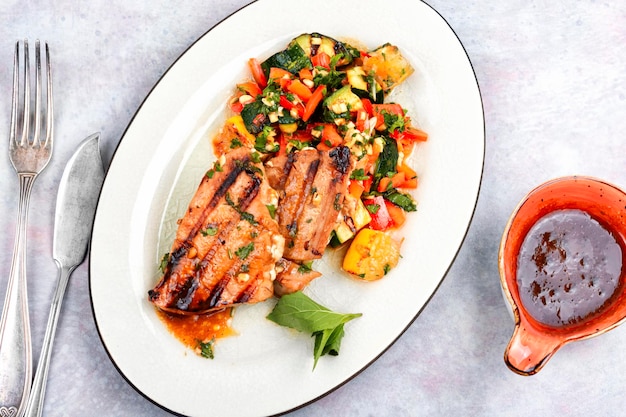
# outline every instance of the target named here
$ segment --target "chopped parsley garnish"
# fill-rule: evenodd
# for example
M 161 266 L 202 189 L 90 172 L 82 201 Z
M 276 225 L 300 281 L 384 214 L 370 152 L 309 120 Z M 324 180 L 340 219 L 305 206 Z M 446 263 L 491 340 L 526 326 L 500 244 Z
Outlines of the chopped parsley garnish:
M 208 225 L 206 228 L 201 231 L 202 235 L 205 236 L 214 236 L 216 235 L 218 231 L 218 227 L 214 225 Z
M 376 214 L 380 208 L 381 207 L 377 204 L 366 204 L 365 206 L 368 212 L 369 212 L 372 214 Z
M 238 137 L 236 137 L 231 140 L 230 148 L 233 149 L 243 146 L 242 142 L 241 141 Z
M 227 204 L 237 211 L 239 214 L 241 219 L 247 221 L 251 224 L 254 225 L 258 225 L 258 222 L 257 222 L 252 214 L 241 210 L 241 209 L 238 205 L 233 202 L 229 194 L 230 193 L 226 193 L 225 198 Z
M 357 169 L 353 170 L 350 176 L 350 179 L 357 180 L 365 180 L 369 179 L 369 176 L 365 174 L 364 169 L 362 168 Z
M 235 255 L 241 259 L 244 260 L 249 256 L 252 251 L 254 251 L 254 243 L 250 242 L 252 243 L 246 244 L 248 245 L 243 246 L 236 250 Z
M 312 271 L 312 265 L 313 261 L 306 261 L 308 262 L 304 262 L 299 266 L 297 271 L 302 274 L 307 273 Z
M 198 341 L 198 346 L 200 350 L 200 353 L 202 357 L 210 359 L 214 359 L 213 344 L 214 346 L 215 340 L 216 339 L 211 339 L 210 341 L 206 342 Z

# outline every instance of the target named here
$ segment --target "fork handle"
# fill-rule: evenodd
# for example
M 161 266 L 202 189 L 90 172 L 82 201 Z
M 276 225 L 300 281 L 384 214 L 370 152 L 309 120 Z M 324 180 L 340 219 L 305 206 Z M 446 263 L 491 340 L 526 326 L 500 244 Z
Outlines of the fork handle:
M 47 379 L 53 343 L 64 294 L 71 274 L 75 267 L 68 268 L 57 263 L 58 267 L 58 279 L 51 306 L 42 348 L 32 387 L 24 414 L 24 417 L 38 417 L 42 416 Z
M 26 269 L 26 230 L 31 190 L 37 174 L 31 173 L 18 174 L 19 182 L 19 195 L 17 228 L 10 272 L 0 326 L 0 415 L 18 416 L 24 408 L 30 388 L 32 379 L 32 363 L 31 340 L 27 296 Z

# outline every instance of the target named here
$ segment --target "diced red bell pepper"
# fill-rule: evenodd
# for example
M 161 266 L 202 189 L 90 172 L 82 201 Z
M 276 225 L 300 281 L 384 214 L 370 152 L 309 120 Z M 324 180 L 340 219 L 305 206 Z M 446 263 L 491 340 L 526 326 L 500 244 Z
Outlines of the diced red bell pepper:
M 363 104 L 363 108 L 367 113 L 369 117 L 373 116 L 373 106 L 370 100 L 366 98 L 361 98 L 362 106 Z
M 308 121 L 315 111 L 317 107 L 324 97 L 326 93 L 326 89 L 325 85 L 319 85 L 313 93 L 309 100 L 307 101 L 302 119 L 304 122 Z
M 330 56 L 324 52 L 321 52 L 310 58 L 311 59 L 313 66 L 319 67 L 323 67 L 327 69 L 330 69 Z
M 416 141 L 426 141 L 428 138 L 428 134 L 425 132 L 421 130 L 411 126 L 407 127 L 406 127 L 403 133 L 403 139 L 406 139 Z
M 372 104 L 372 113 L 377 119 L 376 129 L 380 129 L 385 125 L 384 113 L 392 114 L 393 115 L 404 116 L 404 111 L 400 105 L 395 103 L 389 103 L 385 104 Z
M 311 90 L 304 84 L 299 80 L 292 80 L 287 86 L 287 90 L 296 95 L 303 101 L 306 102 L 311 98 L 312 94 Z
M 335 147 L 339 145 L 343 142 L 343 138 L 338 132 L 335 125 L 330 123 L 328 124 L 324 124 L 324 129 L 323 127 L 321 138 L 324 143 L 331 147 Z
M 363 182 L 364 191 L 365 193 L 369 193 L 371 191 L 371 187 L 373 182 L 373 178 L 371 176 L 367 176 L 367 179 L 364 179 Z
M 248 62 L 249 67 L 251 71 L 253 77 L 255 81 L 261 88 L 265 88 L 267 85 L 267 79 L 263 71 L 259 61 L 255 58 L 250 58 Z
M 313 74 L 310 68 L 302 68 L 299 72 L 299 74 L 298 75 L 301 80 L 313 80 Z
M 240 114 L 243 109 L 244 105 L 237 99 L 236 99 L 230 103 L 229 106 L 231 110 L 235 113 Z
M 394 226 L 393 220 L 388 210 L 383 197 L 381 196 L 377 196 L 363 201 L 370 214 L 371 218 L 371 222 L 369 223 L 369 227 L 375 230 L 379 230 L 384 231 Z
M 394 204 L 387 200 L 384 200 L 386 208 L 394 224 L 394 227 L 400 227 L 405 222 L 406 218 L 406 214 L 402 208 Z
M 283 78 L 286 79 L 290 79 L 292 78 L 292 74 L 288 71 L 281 68 L 273 67 L 271 67 L 269 73 L 269 79 L 273 80 L 275 82 L 279 82 L 276 80 L 279 80 Z
M 237 84 L 237 88 L 247 94 L 255 98 L 256 97 L 261 94 L 262 94 L 262 90 L 256 82 L 254 82 L 248 81 L 243 83 Z

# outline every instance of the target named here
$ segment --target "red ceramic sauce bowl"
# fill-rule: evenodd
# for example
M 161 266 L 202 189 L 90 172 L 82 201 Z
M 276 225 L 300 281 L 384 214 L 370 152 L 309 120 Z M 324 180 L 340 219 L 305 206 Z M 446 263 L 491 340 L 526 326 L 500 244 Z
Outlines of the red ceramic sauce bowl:
M 522 375 L 531 375 L 537 373 L 560 347 L 569 342 L 599 335 L 619 325 L 626 317 L 626 227 L 626 193 L 615 186 L 594 178 L 575 176 L 555 179 L 541 185 L 530 192 L 521 202 L 513 213 L 503 233 L 499 251 L 499 267 L 502 289 L 511 306 L 515 322 L 514 331 L 504 355 L 505 364 L 513 371 Z M 521 301 L 517 275 L 518 254 L 526 236 L 538 220 L 556 210 L 567 210 L 576 209 L 585 212 L 612 234 L 622 251 L 622 262 L 618 285 L 609 301 L 594 313 L 575 323 L 561 326 L 547 325 L 533 317 Z

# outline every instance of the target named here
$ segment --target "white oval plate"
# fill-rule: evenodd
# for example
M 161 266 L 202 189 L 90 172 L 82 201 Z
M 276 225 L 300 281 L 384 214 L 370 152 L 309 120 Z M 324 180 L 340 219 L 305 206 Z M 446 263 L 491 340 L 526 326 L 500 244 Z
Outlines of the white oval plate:
M 484 120 L 479 90 L 469 59 L 454 33 L 438 13 L 420 1 L 386 0 L 342 0 L 340 10 L 336 0 L 296 1 L 260 0 L 241 9 L 206 33 L 170 68 L 143 103 L 118 146 L 103 187 L 94 223 L 90 260 L 90 287 L 93 310 L 101 339 L 114 365 L 140 393 L 165 409 L 187 416 L 261 416 L 286 412 L 319 398 L 353 377 L 384 352 L 415 319 L 442 281 L 464 239 L 476 204 L 484 157 Z M 429 141 L 418 146 L 411 162 L 420 174 L 420 186 L 414 195 L 418 202 L 418 212 L 410 214 L 401 234 L 405 237 L 400 264 L 379 282 L 367 283 L 348 278 L 335 267 L 341 255 L 330 253 L 314 266 L 325 274 L 306 290 L 318 302 L 339 312 L 361 312 L 363 316 L 347 324 L 339 357 L 323 356 L 312 372 L 312 338 L 282 327 L 264 319 L 276 301 L 236 308 L 233 325 L 240 335 L 218 341 L 214 360 L 203 359 L 186 348 L 169 333 L 147 299 L 147 291 L 157 282 L 159 258 L 170 248 L 176 217 L 181 215 L 197 185 L 213 158 L 208 140 L 225 119 L 225 103 L 235 84 L 247 76 L 246 62 L 251 56 L 262 59 L 283 48 L 293 37 L 306 32 L 319 32 L 344 40 L 357 40 L 370 49 L 387 42 L 397 45 L 417 70 L 395 94 L 415 122 L 430 134 Z

